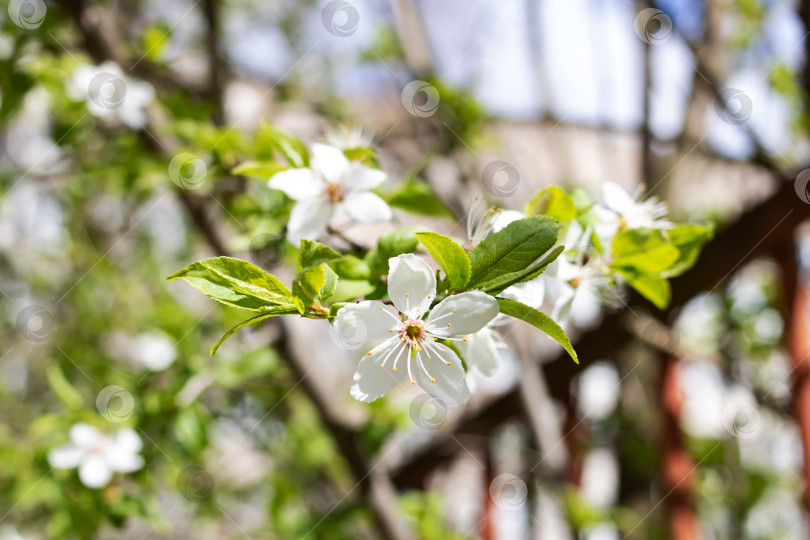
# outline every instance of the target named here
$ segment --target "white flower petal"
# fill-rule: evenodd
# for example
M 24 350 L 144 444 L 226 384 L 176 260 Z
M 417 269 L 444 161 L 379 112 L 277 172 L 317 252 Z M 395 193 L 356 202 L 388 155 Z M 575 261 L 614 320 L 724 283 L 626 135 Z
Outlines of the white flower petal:
M 350 163 L 341 150 L 332 146 L 318 143 L 312 144 L 312 152 L 311 167 L 322 175 L 324 179 L 330 182 L 340 182 L 349 168 Z
M 466 375 L 459 358 L 452 350 L 439 344 L 427 342 L 427 346 L 412 359 L 413 364 L 412 368 L 414 377 L 421 388 L 440 401 L 448 408 L 455 407 L 467 402 L 470 396 L 470 392 L 466 382 Z
M 368 167 L 359 162 L 351 162 L 343 176 L 342 183 L 349 191 L 364 191 L 372 189 L 384 182 L 387 178 L 387 174 L 382 171 Z
M 391 220 L 393 216 L 390 208 L 382 199 L 375 194 L 368 192 L 350 192 L 341 203 L 349 215 L 356 221 L 360 223 L 376 223 Z
M 294 168 L 278 172 L 269 179 L 268 184 L 270 188 L 279 190 L 283 192 L 292 199 L 299 200 L 314 198 L 323 194 L 325 187 L 324 183 L 315 176 L 310 169 L 304 168 Z
M 125 427 L 119 430 L 116 434 L 113 441 L 114 443 L 114 447 L 119 450 L 124 452 L 135 453 L 139 452 L 143 446 L 141 439 L 134 430 Z
M 542 305 L 545 293 L 545 282 L 542 275 L 529 281 L 513 285 L 504 290 L 499 296 L 513 299 L 538 310 Z
M 115 446 L 111 446 L 105 450 L 105 458 L 110 468 L 114 471 L 126 473 L 136 471 L 143 467 L 144 463 L 144 458 L 137 453 L 129 451 Z
M 80 448 L 88 448 L 97 444 L 103 437 L 99 431 L 94 427 L 88 424 L 80 422 L 72 426 L 69 435 L 71 442 L 76 446 Z
M 495 216 L 492 222 L 492 228 L 493 232 L 498 232 L 511 223 L 518 220 L 523 219 L 526 217 L 523 213 L 513 210 L 503 210 Z
M 404 254 L 389 259 L 388 294 L 397 309 L 412 318 L 419 318 L 425 313 L 436 293 L 436 278 L 434 270 L 421 258 L 412 254 Z
M 500 311 L 497 301 L 491 296 L 479 291 L 471 291 L 448 297 L 438 304 L 431 312 L 427 320 L 428 331 L 439 336 L 465 336 L 479 331 L 496 317 Z
M 325 231 L 327 227 L 333 211 L 333 207 L 325 198 L 317 197 L 316 198 L 301 200 L 296 203 L 291 212 L 287 227 L 287 237 L 290 242 L 297 247 L 303 238 L 314 240 L 320 237 Z
M 408 349 L 396 339 L 376 347 L 370 355 L 364 354 L 359 363 L 355 373 L 351 390 L 351 394 L 355 399 L 365 402 L 371 402 L 383 396 L 398 384 L 407 378 L 407 370 L 403 359 L 408 353 Z M 392 369 L 398 356 L 400 357 L 397 372 Z M 385 366 L 381 368 L 382 363 L 385 362 Z
M 391 329 L 395 332 L 398 326 L 397 317 L 380 301 L 364 301 L 357 304 L 351 304 L 344 307 L 339 311 L 334 321 L 334 327 L 342 340 L 349 344 L 359 344 L 370 341 L 382 341 L 392 336 Z
M 620 214 L 628 213 L 634 207 L 635 203 L 633 199 L 624 188 L 617 184 L 612 182 L 605 182 L 602 188 L 605 205 L 612 210 Z
M 484 376 L 489 376 L 493 375 L 499 364 L 500 355 L 492 329 L 486 327 L 476 333 L 469 335 L 466 342 L 457 342 L 458 347 L 469 367 L 476 369 Z
M 84 449 L 69 444 L 54 449 L 49 452 L 47 456 L 47 460 L 52 467 L 58 469 L 66 469 L 75 468 L 79 466 L 85 453 Z
M 84 485 L 91 488 L 101 488 L 108 484 L 112 477 L 113 471 L 106 461 L 102 456 L 93 454 L 86 457 L 82 462 L 79 468 L 79 478 Z
M 576 292 L 574 288 L 569 285 L 565 284 L 560 295 L 556 300 L 553 307 L 551 317 L 559 324 L 563 326 L 567 323 L 570 317 L 571 308 L 573 304 Z

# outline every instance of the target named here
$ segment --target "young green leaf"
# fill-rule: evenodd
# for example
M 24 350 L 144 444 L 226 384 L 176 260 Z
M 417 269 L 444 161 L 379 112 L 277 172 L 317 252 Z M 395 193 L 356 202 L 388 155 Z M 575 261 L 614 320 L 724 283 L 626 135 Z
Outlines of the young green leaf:
M 430 232 L 414 233 L 420 243 L 424 245 L 428 252 L 444 271 L 448 279 L 451 289 L 456 290 L 466 287 L 471 275 L 471 265 L 469 257 L 462 247 L 451 239 L 438 233 Z
M 326 263 L 340 259 L 341 255 L 329 247 L 312 240 L 304 239 L 300 243 L 300 248 L 298 266 L 299 271 L 305 268 Z
M 183 279 L 196 288 L 215 300 L 230 306 L 255 311 L 266 311 L 275 307 L 292 305 L 291 292 L 278 278 L 245 261 L 229 257 L 216 257 L 197 262 L 169 276 L 167 280 Z
M 714 231 L 712 225 L 708 226 L 688 224 L 679 225 L 665 232 L 671 243 L 679 250 L 680 254 L 677 260 L 668 268 L 662 274 L 662 276 L 668 278 L 680 275 L 692 267 L 696 261 L 704 244 L 713 237 Z
M 502 298 L 497 298 L 501 313 L 520 319 L 531 324 L 544 332 L 562 346 L 576 363 L 579 363 L 578 358 L 567 336 L 564 331 L 552 318 L 537 310 L 520 302 L 514 300 Z
M 670 243 L 663 231 L 656 229 L 630 229 L 616 233 L 612 241 L 611 250 L 613 261 L 612 265 L 616 268 L 632 269 L 641 274 L 650 274 L 657 275 L 671 266 L 679 257 L 679 250 Z
M 477 246 L 469 252 L 472 270 L 468 288 L 473 289 L 479 288 L 485 290 L 503 283 L 504 275 L 523 272 L 540 257 L 553 247 L 556 242 L 560 226 L 555 219 L 544 216 L 533 217 L 514 221 L 502 230 L 487 237 Z
M 267 136 L 273 145 L 290 163 L 293 167 L 302 168 L 309 166 L 309 153 L 305 144 L 298 138 L 277 130 L 268 123 L 265 122 L 262 126 L 261 130 L 263 134 Z
M 221 345 L 230 337 L 240 329 L 248 325 L 257 323 L 265 319 L 275 316 L 297 314 L 298 310 L 293 306 L 285 307 L 280 306 L 267 312 L 257 315 L 239 323 L 226 332 L 213 346 L 210 351 L 210 356 L 213 357 Z
M 311 305 L 316 301 L 322 303 L 333 294 L 337 285 L 338 275 L 325 264 L 341 258 L 339 254 L 327 246 L 311 240 L 305 239 L 301 241 L 298 265 L 298 273 L 294 279 L 292 289 L 293 302 L 301 314 L 305 314 L 307 307 Z
M 625 279 L 629 285 L 652 303 L 659 309 L 665 309 L 669 303 L 671 295 L 670 285 L 668 281 L 662 277 L 646 274 L 642 274 L 631 269 L 618 269 L 618 271 Z
M 577 210 L 573 200 L 563 189 L 556 185 L 552 185 L 541 190 L 528 202 L 525 209 L 525 213 L 528 218 L 537 215 L 545 215 L 557 219 L 564 224 L 577 216 Z
M 555 248 L 545 257 L 539 262 L 522 271 L 506 274 L 497 279 L 490 281 L 485 291 L 489 294 L 495 295 L 498 294 L 513 284 L 526 282 L 537 277 L 543 273 L 549 264 L 555 260 L 565 249 L 565 246 L 560 245 Z
M 287 165 L 272 161 L 247 161 L 238 165 L 231 170 L 231 174 L 236 175 L 267 180 L 277 173 L 289 168 Z

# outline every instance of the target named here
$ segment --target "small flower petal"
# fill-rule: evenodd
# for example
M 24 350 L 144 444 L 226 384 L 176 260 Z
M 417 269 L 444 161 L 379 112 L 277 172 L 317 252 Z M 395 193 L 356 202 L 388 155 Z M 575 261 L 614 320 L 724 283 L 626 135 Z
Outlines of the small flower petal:
M 467 341 L 457 342 L 457 345 L 468 366 L 478 370 L 482 375 L 487 376 L 493 375 L 499 365 L 500 355 L 497 348 L 497 343 L 494 337 L 492 328 L 486 327 L 476 333 L 467 336 Z
M 343 201 L 343 206 L 349 215 L 356 221 L 360 223 L 376 223 L 391 220 L 393 216 L 390 208 L 378 195 L 368 192 L 350 192 Z
M 518 220 L 523 219 L 526 217 L 523 213 L 513 210 L 504 210 L 495 216 L 492 222 L 492 232 L 498 232 L 511 223 Z
M 398 370 L 393 371 L 394 361 L 400 356 L 407 360 L 408 349 L 396 339 L 381 345 L 373 350 L 371 355 L 364 354 L 359 363 L 355 373 L 351 390 L 351 394 L 355 399 L 365 402 L 371 402 L 383 396 L 407 377 L 407 370 L 402 358 L 400 358 Z M 381 368 L 384 361 L 385 365 Z
M 100 432 L 94 427 L 85 423 L 81 422 L 73 425 L 70 430 L 69 436 L 73 445 L 80 448 L 88 448 L 97 444 L 99 440 L 103 438 Z
M 84 459 L 79 467 L 79 478 L 84 485 L 91 488 L 100 488 L 106 486 L 112 477 L 113 471 L 105 459 L 99 455 L 89 455 Z
M 619 214 L 624 214 L 629 212 L 635 206 L 635 201 L 625 189 L 616 183 L 610 182 L 605 182 L 602 187 L 603 195 L 606 206 Z
M 460 360 L 456 354 L 449 348 L 439 345 L 430 345 L 422 349 L 412 361 L 416 363 L 421 362 L 423 366 L 413 365 L 413 375 L 420 387 L 443 403 L 448 408 L 456 407 L 468 401 L 470 396 L 470 391 L 466 383 L 466 376 Z
M 348 171 L 350 163 L 341 150 L 332 146 L 319 143 L 312 144 L 312 153 L 311 166 L 313 170 L 317 171 L 329 182 L 342 182 L 343 175 Z
M 291 212 L 287 227 L 287 238 L 293 245 L 298 246 L 303 238 L 314 240 L 320 237 L 325 231 L 331 218 L 333 210 L 333 206 L 324 198 L 320 197 L 316 198 L 301 200 L 296 203 Z
M 283 192 L 289 197 L 295 200 L 301 200 L 313 198 L 323 194 L 325 188 L 325 184 L 313 174 L 311 170 L 306 168 L 294 168 L 278 172 L 269 179 L 268 184 L 270 188 L 279 190 Z
M 428 332 L 440 336 L 465 336 L 479 331 L 497 316 L 499 312 L 498 302 L 491 296 L 479 291 L 471 291 L 448 297 L 438 304 L 431 312 L 427 320 Z
M 382 171 L 368 167 L 358 162 L 351 162 L 343 177 L 342 184 L 350 191 L 366 191 L 375 188 L 387 179 L 387 174 Z
M 389 259 L 388 294 L 397 309 L 412 318 L 419 318 L 425 313 L 436 294 L 436 278 L 433 269 L 421 258 L 412 254 L 404 254 Z
M 85 453 L 84 449 L 69 444 L 54 449 L 49 452 L 47 456 L 47 460 L 52 467 L 58 469 L 66 469 L 75 468 L 79 466 Z
M 348 343 L 358 344 L 370 341 L 380 341 L 390 338 L 392 334 L 388 330 L 395 329 L 398 325 L 396 316 L 380 301 L 364 301 L 356 304 L 349 304 L 340 310 L 334 320 L 334 327 L 340 337 Z

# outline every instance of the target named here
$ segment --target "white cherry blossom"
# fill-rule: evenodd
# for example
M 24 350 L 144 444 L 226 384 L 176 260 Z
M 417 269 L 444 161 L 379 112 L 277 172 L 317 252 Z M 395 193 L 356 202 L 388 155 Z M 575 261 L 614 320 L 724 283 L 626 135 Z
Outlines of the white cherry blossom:
M 470 395 L 461 361 L 454 351 L 438 341 L 449 340 L 464 343 L 468 336 L 479 331 L 498 315 L 499 309 L 496 299 L 480 291 L 471 291 L 449 296 L 430 309 L 436 294 L 436 274 L 425 261 L 413 254 L 405 254 L 389 259 L 388 294 L 393 304 L 394 310 L 379 301 L 364 301 L 341 308 L 333 324 L 340 335 L 351 339 L 364 334 L 367 342 L 380 342 L 360 358 L 351 390 L 352 396 L 361 401 L 370 402 L 379 398 L 403 381 L 417 384 L 448 407 L 454 407 L 466 402 Z
M 115 472 L 127 473 L 135 471 L 143 467 L 144 461 L 139 453 L 142 448 L 142 442 L 138 435 L 130 428 L 121 428 L 113 435 L 105 435 L 92 426 L 85 423 L 77 423 L 70 430 L 70 443 L 51 450 L 47 457 L 51 466 L 57 469 L 67 469 L 78 468 L 79 478 L 84 485 L 91 488 L 100 488 L 107 485 Z
M 77 67 L 68 86 L 68 92 L 73 99 L 85 101 L 89 112 L 94 116 L 105 119 L 116 119 L 132 129 L 142 128 L 147 119 L 145 109 L 155 99 L 155 91 L 153 86 L 147 82 L 126 76 L 117 63 L 108 61 L 96 66 L 92 65 L 82 65 Z
M 315 240 L 324 233 L 336 208 L 341 207 L 355 221 L 361 223 L 374 223 L 390 220 L 392 216 L 391 210 L 381 198 L 369 191 L 384 182 L 387 177 L 386 173 L 366 166 L 356 161 L 349 161 L 340 149 L 328 145 L 316 143 L 312 147 L 311 167 L 289 169 L 275 174 L 268 182 L 269 187 L 280 190 L 296 202 L 292 210 L 287 228 L 287 239 L 296 246 L 303 239 Z
M 602 222 L 595 227 L 597 232 L 601 238 L 610 238 L 623 228 L 635 229 L 640 228 L 670 229 L 674 225 L 670 222 L 662 219 L 668 212 L 666 204 L 653 197 L 640 201 L 640 190 L 632 196 L 618 184 L 611 182 L 606 182 L 602 187 L 604 206 L 595 205 L 594 210 Z

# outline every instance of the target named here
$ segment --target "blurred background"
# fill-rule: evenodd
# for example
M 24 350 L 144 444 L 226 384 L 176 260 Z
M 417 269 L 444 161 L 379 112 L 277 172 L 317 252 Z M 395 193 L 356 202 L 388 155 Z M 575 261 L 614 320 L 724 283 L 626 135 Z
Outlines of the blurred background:
M 810 238 L 801 223 L 810 216 L 808 121 L 810 7 L 785 0 L 507 0 L 276 1 L 241 0 L 11 0 L 0 11 L 0 503 L 0 539 L 91 538 L 238 538 L 779 539 L 808 538 L 810 431 L 809 324 Z M 448 410 L 415 389 L 403 388 L 369 405 L 354 401 L 347 392 L 357 359 L 325 322 L 288 318 L 239 332 L 211 359 L 208 348 L 242 316 L 165 276 L 201 258 L 222 254 L 240 256 L 289 281 L 292 272 L 283 234 L 288 206 L 262 179 L 231 175 L 236 164 L 267 156 L 262 120 L 309 142 L 371 143 L 388 178 L 389 195 L 405 182 L 426 187 L 420 215 L 396 210 L 397 225 L 350 227 L 344 236 L 365 245 L 399 225 L 419 223 L 461 237 L 469 199 L 481 195 L 504 208 L 520 209 L 538 189 L 553 182 L 597 195 L 606 180 L 665 199 L 675 220 L 715 222 L 719 231 L 692 271 L 674 280 L 672 305 L 662 312 L 631 294 L 621 310 L 581 306 L 568 329 L 582 362 L 575 366 L 548 338 L 517 323 L 508 333 L 497 374 L 470 380 L 474 397 L 465 407 Z M 71 428 L 84 422 L 107 434 L 128 428 L 142 446 L 135 470 L 115 472 L 102 487 L 88 488 L 89 476 L 54 466 L 52 451 L 80 438 Z M 495 161 L 507 165 L 509 182 L 499 184 L 482 172 Z M 103 445 L 93 434 L 87 447 Z

